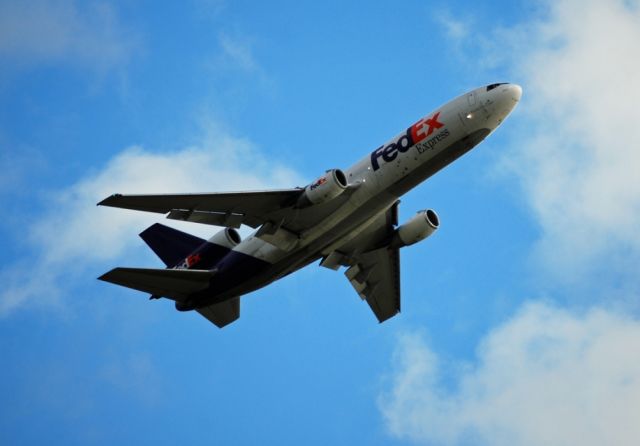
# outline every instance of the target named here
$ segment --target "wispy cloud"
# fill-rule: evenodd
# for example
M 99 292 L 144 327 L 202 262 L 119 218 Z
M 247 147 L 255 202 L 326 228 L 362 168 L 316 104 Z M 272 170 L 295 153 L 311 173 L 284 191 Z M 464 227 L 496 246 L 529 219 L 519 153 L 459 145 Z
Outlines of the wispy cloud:
M 0 58 L 5 60 L 5 67 L 16 67 L 36 65 L 46 63 L 66 63 L 82 67 L 103 74 L 110 70 L 119 68 L 126 64 L 139 44 L 139 38 L 136 33 L 122 25 L 114 8 L 103 2 L 89 2 L 81 3 L 71 0 L 46 1 L 42 0 L 8 1 L 0 3 Z
M 631 317 L 602 309 L 593 309 L 579 316 L 549 305 L 537 303 L 527 305 L 511 320 L 495 329 L 483 339 L 477 351 L 477 359 L 471 364 L 449 364 L 434 354 L 419 335 L 409 334 L 401 338 L 393 363 L 397 366 L 391 376 L 391 387 L 380 399 L 379 404 L 388 428 L 393 435 L 426 444 L 557 445 L 575 444 L 590 445 L 612 444 L 633 446 L 640 436 L 636 415 L 640 410 L 640 321 Z M 445 376 L 447 381 L 454 381 L 451 386 L 444 386 Z
M 254 57 L 251 44 L 247 41 L 230 35 L 226 33 L 221 33 L 219 37 L 219 41 L 223 54 L 223 59 L 228 65 L 233 66 L 245 71 L 252 72 L 260 69 L 260 68 Z
M 234 89 L 234 95 L 239 96 L 243 95 L 248 85 L 253 85 L 256 81 L 263 91 L 272 92 L 275 87 L 274 82 L 261 62 L 256 52 L 256 40 L 246 34 L 240 34 L 236 32 L 225 31 L 218 34 L 218 48 L 215 54 L 208 62 L 208 67 L 216 76 L 237 78 L 238 76 L 250 78 L 252 82 L 245 82 L 243 88 L 236 91 Z
M 455 17 L 447 10 L 440 10 L 434 17 L 437 22 L 443 27 L 447 37 L 457 44 L 461 44 L 469 36 L 469 32 L 473 29 L 470 19 L 461 18 L 458 13 Z
M 208 129 L 205 139 L 198 145 L 169 153 L 154 153 L 139 147 L 131 147 L 118 154 L 102 168 L 62 190 L 54 191 L 50 194 L 50 205 L 47 211 L 24 229 L 28 235 L 30 254 L 28 264 L 17 264 L 0 270 L 0 279 L 5 285 L 0 297 L 0 314 L 6 314 L 29 301 L 45 305 L 56 304 L 65 294 L 60 292 L 90 266 L 119 258 L 137 242 L 135 235 L 153 222 L 162 219 L 161 215 L 98 207 L 96 203 L 113 193 L 168 193 L 258 189 L 300 185 L 304 182 L 293 170 L 281 164 L 265 159 L 250 141 L 230 136 L 216 127 Z M 206 226 L 168 222 L 185 230 L 211 235 L 215 229 Z

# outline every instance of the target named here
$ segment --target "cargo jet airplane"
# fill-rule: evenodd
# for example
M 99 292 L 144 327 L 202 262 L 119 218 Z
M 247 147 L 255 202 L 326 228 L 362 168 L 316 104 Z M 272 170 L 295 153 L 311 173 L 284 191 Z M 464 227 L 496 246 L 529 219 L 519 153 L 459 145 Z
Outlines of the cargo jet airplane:
M 140 236 L 167 266 L 162 269 L 116 267 L 98 279 L 152 294 L 151 298 L 167 298 L 174 301 L 178 311 L 196 311 L 220 328 L 239 318 L 241 297 L 318 260 L 321 266 L 335 270 L 346 266 L 345 275 L 360 297 L 367 302 L 381 323 L 400 312 L 400 272 L 399 249 L 427 238 L 439 227 L 439 218 L 432 209 L 421 211 L 398 227 L 398 203 L 401 196 L 476 146 L 498 127 L 519 101 L 522 91 L 518 84 L 496 83 L 473 90 L 448 102 L 417 122 L 346 170 L 331 169 L 307 186 L 283 190 L 165 195 L 113 195 L 102 201 L 99 205 L 166 214 L 166 218 L 226 227 L 207 241 L 157 223 L 142 232 Z M 255 232 L 242 240 L 236 229 L 243 224 L 255 228 Z

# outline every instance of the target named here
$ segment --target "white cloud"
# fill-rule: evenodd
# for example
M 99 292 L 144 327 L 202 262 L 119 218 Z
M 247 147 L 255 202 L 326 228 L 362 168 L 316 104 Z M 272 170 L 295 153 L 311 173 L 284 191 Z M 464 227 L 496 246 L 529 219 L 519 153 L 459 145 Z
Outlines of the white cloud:
M 584 445 L 635 445 L 640 437 L 640 424 L 636 421 L 640 409 L 640 321 L 622 314 L 596 308 L 579 315 L 541 303 L 527 304 L 512 320 L 493 330 L 480 344 L 474 364 L 452 365 L 440 360 L 417 335 L 407 335 L 400 339 L 398 351 L 394 357 L 395 368 L 391 389 L 380 398 L 380 406 L 389 430 L 396 436 L 428 444 L 555 445 L 579 444 Z M 446 378 L 455 382 L 449 388 L 442 384 Z
M 291 169 L 263 157 L 249 141 L 226 135 L 217 128 L 209 133 L 202 144 L 175 152 L 159 154 L 150 152 L 138 147 L 131 147 L 118 154 L 102 169 L 89 175 L 65 189 L 50 193 L 50 209 L 26 228 L 33 254 L 29 256 L 28 264 L 19 264 L 0 270 L 0 277 L 5 287 L 0 296 L 0 314 L 5 314 L 27 302 L 54 305 L 62 298 L 64 283 L 73 281 L 90 266 L 120 259 L 135 246 L 140 246 L 136 234 L 154 222 L 164 220 L 162 215 L 100 207 L 95 204 L 113 193 L 170 193 L 257 189 L 300 186 L 305 182 Z M 168 221 L 162 223 L 178 226 L 183 230 L 206 237 L 212 235 L 216 229 L 209 226 Z
M 527 113 L 515 145 L 520 146 L 509 162 L 521 178 L 529 202 L 543 232 L 536 251 L 543 264 L 560 277 L 575 279 L 583 278 L 603 261 L 619 270 L 634 270 L 640 258 L 640 169 L 640 126 L 636 125 L 637 105 L 640 101 L 640 57 L 636 57 L 640 40 L 640 1 L 563 0 L 544 3 L 549 6 L 543 19 L 512 29 L 510 34 L 502 32 L 501 37 L 510 36 L 514 45 L 509 53 L 505 40 L 500 42 L 525 89 L 524 101 L 518 113 Z
M 79 3 L 73 0 L 48 1 L 44 0 L 0 2 L 0 58 L 9 59 L 13 65 L 61 62 L 78 64 L 101 73 L 127 63 L 137 45 L 138 39 L 135 34 L 121 25 L 115 11 L 109 4 L 102 2 L 91 2 Z

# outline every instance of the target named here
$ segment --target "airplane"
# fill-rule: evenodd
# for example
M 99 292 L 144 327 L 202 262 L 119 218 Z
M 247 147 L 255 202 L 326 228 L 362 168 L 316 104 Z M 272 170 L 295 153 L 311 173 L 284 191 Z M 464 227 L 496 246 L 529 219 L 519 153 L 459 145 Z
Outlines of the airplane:
M 401 308 L 399 249 L 425 239 L 434 233 L 440 225 L 439 217 L 433 209 L 422 210 L 398 227 L 398 204 L 401 196 L 475 147 L 497 128 L 516 106 L 522 95 L 521 86 L 509 83 L 494 83 L 473 90 L 450 101 L 418 121 L 347 169 L 330 169 L 307 186 L 288 189 L 219 193 L 132 195 L 113 194 L 97 205 L 165 214 L 170 219 L 225 227 L 207 241 L 156 222 L 139 235 L 165 264 L 167 268 L 114 268 L 98 279 L 151 294 L 150 299 L 166 298 L 174 301 L 178 311 L 196 311 L 221 329 L 240 317 L 240 298 L 318 260 L 320 266 L 335 270 L 346 266 L 345 275 L 359 296 L 369 305 L 380 323 L 399 313 Z M 237 230 L 243 224 L 256 230 L 242 241 Z

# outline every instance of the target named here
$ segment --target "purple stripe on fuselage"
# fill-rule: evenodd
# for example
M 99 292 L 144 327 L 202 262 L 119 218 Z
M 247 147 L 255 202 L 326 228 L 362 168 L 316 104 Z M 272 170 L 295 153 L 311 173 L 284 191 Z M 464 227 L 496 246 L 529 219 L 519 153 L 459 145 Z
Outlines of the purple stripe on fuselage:
M 250 255 L 231 250 L 229 250 L 215 265 L 207 269 L 216 269 L 216 273 L 212 278 L 208 288 L 191 296 L 192 303 L 194 307 L 200 307 L 208 305 L 232 296 L 227 296 L 224 294 L 233 289 L 238 287 L 254 276 L 259 275 L 263 273 L 272 266 L 269 262 L 264 261 Z M 195 264 L 194 268 L 200 269 L 199 264 Z

